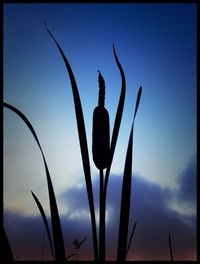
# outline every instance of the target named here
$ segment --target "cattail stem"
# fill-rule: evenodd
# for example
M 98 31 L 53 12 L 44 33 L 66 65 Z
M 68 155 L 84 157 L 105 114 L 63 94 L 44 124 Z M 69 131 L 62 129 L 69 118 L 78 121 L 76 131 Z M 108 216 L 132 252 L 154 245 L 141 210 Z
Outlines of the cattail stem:
M 104 210 L 105 210 L 103 205 L 104 199 L 103 200 L 104 186 L 104 180 L 103 169 L 101 169 L 99 170 L 100 174 L 100 186 L 99 207 L 99 259 L 100 263 L 101 263 L 105 261 L 105 214 Z

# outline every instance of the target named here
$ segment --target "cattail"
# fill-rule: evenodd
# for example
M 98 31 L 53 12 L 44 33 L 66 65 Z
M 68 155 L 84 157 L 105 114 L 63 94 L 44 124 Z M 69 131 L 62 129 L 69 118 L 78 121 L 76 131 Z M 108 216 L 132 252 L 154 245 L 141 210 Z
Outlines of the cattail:
M 105 107 L 105 82 L 100 72 L 98 70 L 99 74 L 98 78 L 99 84 L 99 89 L 98 106 L 94 109 L 93 116 L 93 122 L 92 147 L 93 159 L 95 164 L 98 169 L 104 169 L 108 166 L 109 158 L 110 135 L 109 126 L 109 116 L 108 112 Z

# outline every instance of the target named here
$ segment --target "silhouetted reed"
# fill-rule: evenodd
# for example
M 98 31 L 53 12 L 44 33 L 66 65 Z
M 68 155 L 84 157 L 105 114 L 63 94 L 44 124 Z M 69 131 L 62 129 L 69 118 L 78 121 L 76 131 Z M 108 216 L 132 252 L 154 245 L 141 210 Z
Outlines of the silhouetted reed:
M 53 240 L 55 256 L 55 260 L 60 261 L 65 261 L 65 254 L 63 237 L 62 232 L 58 210 L 56 200 L 52 183 L 45 157 L 42 149 L 37 136 L 30 122 L 23 113 L 13 106 L 3 102 L 3 106 L 8 108 L 17 114 L 25 123 L 28 127 L 34 137 L 40 150 L 42 155 L 45 168 L 47 181 L 49 197 L 50 209 L 52 226 Z M 32 193 L 35 200 L 38 206 L 44 222 L 48 234 L 48 224 L 46 220 L 45 219 L 46 217 L 44 211 L 40 205 L 39 201 L 36 196 Z
M 170 231 L 168 237 L 169 244 L 169 248 L 171 261 L 174 261 L 173 254 L 172 246 L 171 242 L 171 238 Z
M 2 227 L 2 242 L 1 246 L 2 244 L 3 259 L 2 257 L 3 263 L 10 263 L 14 261 L 14 259 L 11 247 L 5 231 L 4 227 Z
M 106 258 L 105 250 L 106 246 L 105 222 L 106 210 L 106 203 L 107 189 L 111 166 L 119 133 L 123 111 L 126 91 L 126 82 L 124 72 L 116 53 L 114 45 L 113 50 L 115 60 L 121 75 L 121 91 L 115 118 L 111 141 L 110 140 L 109 114 L 105 107 L 105 82 L 102 75 L 99 70 L 98 82 L 99 80 L 99 93 L 98 106 L 94 108 L 93 115 L 92 148 L 93 160 L 96 166 L 99 170 L 100 178 L 100 186 L 99 207 L 100 211 L 99 230 L 99 248 L 98 246 L 95 214 L 93 192 L 87 141 L 84 119 L 81 102 L 78 89 L 74 75 L 70 65 L 63 51 L 54 37 L 45 24 L 46 30 L 54 41 L 61 55 L 66 67 L 69 76 L 73 96 L 77 127 L 81 154 L 84 173 L 91 220 L 93 240 L 94 261 L 104 262 Z M 44 154 L 35 131 L 30 122 L 20 110 L 4 102 L 3 106 L 8 108 L 17 114 L 25 123 L 28 127 L 36 141 L 41 152 L 45 168 L 48 188 L 50 208 L 51 224 L 53 236 L 53 241 L 51 238 L 50 230 L 44 210 L 36 195 L 32 192 L 32 195 L 38 207 L 45 226 L 49 241 L 53 260 L 64 262 L 75 254 L 71 254 L 66 258 L 65 254 L 63 237 L 54 190 Z M 128 232 L 130 208 L 132 169 L 132 159 L 133 141 L 134 123 L 141 97 L 142 89 L 140 86 L 138 93 L 128 144 L 125 161 L 122 186 L 120 216 L 118 241 L 117 260 L 121 262 L 126 260 L 130 246 L 135 230 L 137 221 L 135 222 L 128 242 Z M 104 177 L 104 168 L 105 170 L 105 180 Z
M 103 209 L 104 211 L 103 202 L 104 180 L 103 170 L 108 166 L 109 159 L 110 141 L 110 135 L 109 116 L 108 112 L 105 107 L 105 82 L 99 70 L 99 78 L 98 76 L 99 84 L 99 89 L 98 106 L 94 108 L 93 117 L 92 143 L 92 148 L 93 160 L 96 166 L 99 170 L 100 177 L 99 204 L 99 261 L 101 262 L 105 261 L 105 231 L 104 216 Z

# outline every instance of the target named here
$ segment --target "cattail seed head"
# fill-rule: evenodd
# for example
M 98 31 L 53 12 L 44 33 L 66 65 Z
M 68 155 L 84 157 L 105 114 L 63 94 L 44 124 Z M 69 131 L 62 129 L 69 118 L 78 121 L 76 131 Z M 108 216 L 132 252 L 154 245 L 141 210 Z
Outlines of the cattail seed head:
M 104 107 L 105 103 L 105 80 L 104 82 L 103 76 L 102 76 L 100 71 L 98 71 L 99 73 L 98 79 L 99 85 L 99 94 L 98 101 L 98 105 Z
M 98 106 L 94 109 L 93 116 L 93 122 L 92 143 L 92 147 L 93 159 L 95 164 L 98 169 L 105 169 L 108 165 L 109 160 L 110 138 L 109 118 L 109 114 L 104 105 L 105 105 L 105 82 L 99 70 L 99 75 L 98 79 L 99 83 L 99 95 Z

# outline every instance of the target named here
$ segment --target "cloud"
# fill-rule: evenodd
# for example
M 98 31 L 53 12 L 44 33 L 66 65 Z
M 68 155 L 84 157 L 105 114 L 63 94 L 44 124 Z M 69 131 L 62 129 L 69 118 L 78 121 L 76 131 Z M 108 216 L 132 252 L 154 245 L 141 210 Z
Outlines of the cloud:
M 138 175 L 134 175 L 132 179 L 132 191 L 129 233 L 137 219 L 137 225 L 128 258 L 130 260 L 170 260 L 168 241 L 168 232 L 171 233 L 174 256 L 174 260 L 191 260 L 196 258 L 196 213 L 192 212 L 184 213 L 182 211 L 183 204 L 189 204 L 194 207 L 196 206 L 196 163 L 195 158 L 191 160 L 178 179 L 179 183 L 179 189 L 175 191 L 166 188 L 162 188 L 158 185 L 150 183 Z M 58 203 L 66 206 L 66 214 L 61 216 L 61 220 L 65 243 L 66 255 L 75 252 L 71 242 L 76 238 L 81 239 L 87 235 L 88 237 L 82 246 L 79 253 L 80 259 L 91 259 L 93 256 L 92 237 L 89 210 L 87 199 L 87 194 L 85 186 L 80 186 L 62 193 L 58 198 Z M 45 236 L 45 254 L 44 258 L 48 259 L 49 253 L 49 247 L 48 242 L 42 221 L 40 216 L 36 217 L 28 217 L 18 213 L 5 210 L 4 215 L 4 220 L 5 226 L 11 245 L 15 252 L 15 257 L 21 253 L 21 258 L 29 258 L 33 259 L 35 249 L 36 258 L 41 258 L 43 243 Z M 116 256 L 118 234 L 122 177 L 118 175 L 110 175 L 107 199 L 107 210 L 108 218 L 106 228 L 107 239 L 106 240 L 107 258 L 114 260 Z M 95 177 L 93 183 L 96 210 L 98 213 L 99 178 Z M 176 207 L 173 207 L 173 201 Z
M 18 213 L 14 213 L 8 210 L 4 210 L 4 225 L 7 236 L 14 255 L 14 258 L 18 260 L 41 260 L 43 254 L 43 260 L 51 260 L 51 255 L 49 243 L 44 225 L 42 220 L 40 216 L 29 217 Z M 79 251 L 79 255 L 83 258 L 88 258 L 88 256 L 92 257 L 92 245 L 90 225 L 89 221 L 85 221 L 81 219 L 70 219 L 65 216 L 60 216 L 63 234 L 64 239 L 66 256 L 76 252 L 72 244 L 75 238 L 81 239 L 88 235 L 88 237 L 84 243 L 81 247 Z M 44 254 L 42 253 L 44 247 Z M 48 220 L 50 224 L 50 219 L 48 219 Z
M 190 259 L 192 253 L 194 253 L 196 245 L 195 244 L 196 237 L 195 236 L 195 215 L 183 215 L 176 211 L 168 207 L 168 203 L 175 194 L 168 189 L 161 189 L 158 185 L 152 184 L 137 176 L 134 176 L 132 186 L 132 199 L 130 219 L 130 224 L 129 228 L 133 227 L 135 221 L 137 220 L 137 226 L 135 232 L 132 250 L 129 255 L 130 259 L 151 260 L 169 260 L 168 237 L 168 232 L 171 232 L 175 257 L 176 260 L 181 259 Z M 113 177 L 112 182 L 110 185 L 110 194 L 108 198 L 110 205 L 113 209 L 114 214 L 113 217 L 113 222 L 110 222 L 111 229 L 108 235 L 110 238 L 108 242 L 109 245 L 114 236 L 117 241 L 117 235 L 116 228 L 118 228 L 119 218 L 121 187 L 121 179 L 118 177 Z M 110 252 L 116 251 L 117 242 L 114 247 Z
M 197 176 L 196 167 L 196 156 L 193 156 L 186 167 L 183 171 L 179 177 L 179 188 L 177 192 L 173 194 L 173 195 L 169 204 L 169 207 L 173 210 L 177 211 L 181 214 L 189 217 L 193 215 L 196 215 L 196 203 L 197 193 L 196 174 Z
M 193 157 L 192 157 L 187 166 L 180 176 L 180 189 L 178 194 L 180 200 L 186 200 L 192 203 L 195 201 L 196 197 L 196 168 L 197 170 L 196 163 L 196 156 L 195 156 Z
M 41 221 L 40 217 L 33 217 L 25 215 L 15 211 L 11 211 L 4 209 L 4 227 L 8 237 L 10 245 L 12 249 L 13 253 L 15 259 L 27 259 L 27 260 L 31 259 L 33 260 L 35 255 L 41 254 L 42 240 L 45 235 L 42 221 Z

